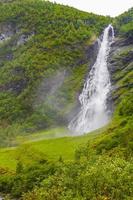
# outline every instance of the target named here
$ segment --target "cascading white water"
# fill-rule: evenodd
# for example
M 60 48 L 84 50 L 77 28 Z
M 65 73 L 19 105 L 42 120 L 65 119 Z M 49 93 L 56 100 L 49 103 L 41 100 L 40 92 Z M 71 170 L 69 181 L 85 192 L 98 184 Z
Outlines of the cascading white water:
M 104 31 L 103 37 L 99 51 L 97 57 L 95 64 L 94 64 L 84 85 L 84 87 L 81 94 L 80 93 L 79 99 L 81 106 L 80 112 L 78 113 L 70 123 L 68 127 L 75 134 L 81 134 L 89 132 L 99 128 L 107 124 L 109 120 L 109 111 L 107 107 L 107 101 L 108 95 L 111 89 L 110 77 L 109 72 L 107 66 L 107 60 L 110 48 L 111 43 L 113 42 L 114 36 L 114 30 L 113 28 L 110 24 Z

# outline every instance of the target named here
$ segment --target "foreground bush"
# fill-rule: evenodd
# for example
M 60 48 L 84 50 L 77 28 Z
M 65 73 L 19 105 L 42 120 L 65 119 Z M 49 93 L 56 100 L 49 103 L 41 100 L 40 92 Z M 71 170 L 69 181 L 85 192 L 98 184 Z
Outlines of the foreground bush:
M 48 177 L 48 178 L 43 180 L 40 188 L 35 187 L 32 192 L 25 193 L 23 196 L 23 200 L 28 200 L 32 199 L 39 200 L 73 200 L 71 199 L 78 200 L 112 200 L 110 199 L 117 200 L 122 200 L 131 199 L 133 194 L 132 179 L 133 165 L 130 163 L 122 159 L 116 158 L 113 159 L 108 157 L 99 157 L 98 160 L 93 163 L 92 160 L 78 163 L 71 163 L 64 166 L 63 163 L 60 170 L 58 169 L 56 173 L 52 176 Z

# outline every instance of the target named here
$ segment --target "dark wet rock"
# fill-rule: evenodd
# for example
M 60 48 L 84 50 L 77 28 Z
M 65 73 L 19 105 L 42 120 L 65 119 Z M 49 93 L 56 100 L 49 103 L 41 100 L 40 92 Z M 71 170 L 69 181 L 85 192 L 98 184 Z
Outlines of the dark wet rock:
M 17 41 L 17 46 L 25 44 L 34 34 L 35 33 L 32 33 L 28 34 L 24 34 L 20 35 Z
M 13 54 L 11 53 L 9 53 L 6 55 L 6 59 L 9 61 L 11 61 L 13 58 Z
M 3 66 L 5 61 L 10 61 L 14 58 L 13 51 L 14 47 L 16 49 L 17 46 L 24 45 L 34 34 L 34 32 L 27 33 L 25 34 L 21 33 L 21 29 L 19 29 L 15 23 L 0 23 L 0 67 L 2 67 Z
M 111 79 L 115 73 L 116 72 L 120 70 L 124 70 L 128 65 L 129 64 L 133 61 L 133 51 L 131 47 L 132 47 L 131 44 L 129 46 L 124 39 L 122 39 L 116 38 L 115 42 L 112 45 L 108 61 L 109 62 L 108 67 L 111 75 Z M 112 81 L 116 81 L 114 80 L 112 78 Z M 127 50 L 127 54 L 126 52 Z
M 17 31 L 16 26 L 15 28 L 15 24 L 9 23 L 5 24 L 7 23 L 4 23 L 0 24 L 0 42 L 4 41 L 11 38 Z
M 5 39 L 5 35 L 1 33 L 0 36 L 0 41 L 6 40 Z
M 110 105 L 113 101 L 113 104 L 116 104 L 117 101 L 121 95 L 122 90 L 124 89 L 129 90 L 133 87 L 133 82 L 123 81 L 127 74 L 131 72 L 133 69 L 133 45 L 131 41 L 130 42 L 123 38 L 116 38 L 113 44 L 112 45 L 108 61 L 108 66 L 110 73 L 112 85 L 112 94 L 110 100 L 109 98 L 109 103 Z
M 109 31 L 109 36 L 112 37 L 113 35 L 112 28 L 110 28 Z
M 23 68 L 19 67 L 15 67 L 14 70 L 13 68 L 11 74 L 15 76 L 19 76 L 17 75 L 21 76 L 24 76 L 25 70 Z
M 12 69 L 10 73 L 11 79 L 13 79 L 3 85 L 0 85 L 0 92 L 5 91 L 9 91 L 17 95 L 18 95 L 26 88 L 28 84 L 28 80 L 25 76 L 24 69 L 20 67 L 15 67 L 17 68 Z
M 93 66 L 94 62 L 95 63 L 97 56 L 100 46 L 100 39 L 97 39 L 91 46 L 87 47 L 86 52 L 87 60 L 89 61 L 90 65 L 90 67 Z
M 18 46 L 26 43 L 35 33 L 33 32 L 24 34 L 23 32 L 21 35 L 21 30 L 13 23 L 4 23 L 0 24 L 0 42 L 3 42 L 7 40 L 12 38 L 15 34 L 17 37 L 15 38 L 18 38 L 14 40 L 14 45 L 18 45 Z
M 25 79 L 19 79 L 21 80 L 13 81 L 12 81 L 4 85 L 0 85 L 0 91 L 9 91 L 15 93 L 17 95 L 18 95 L 26 88 L 27 84 L 27 80 Z
M 27 84 L 27 80 L 25 79 L 21 79 L 23 80 L 13 81 L 12 81 L 4 85 L 0 85 L 0 92 L 5 91 L 9 91 L 15 93 L 17 95 L 19 95 L 24 89 L 25 87 L 26 89 Z
M 7 86 L 7 90 L 11 91 L 12 92 L 13 92 L 18 95 L 19 94 L 24 90 L 25 87 L 26 89 L 27 84 L 27 80 L 25 79 L 21 79 L 21 80 L 10 82 L 12 83 L 7 84 L 6 88 Z

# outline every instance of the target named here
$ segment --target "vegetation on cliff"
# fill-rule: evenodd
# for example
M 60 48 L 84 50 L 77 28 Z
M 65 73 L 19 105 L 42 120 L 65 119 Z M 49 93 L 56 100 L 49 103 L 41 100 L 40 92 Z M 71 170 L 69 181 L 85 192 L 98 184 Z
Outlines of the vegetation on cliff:
M 115 25 L 119 34 L 124 37 L 125 37 L 131 41 L 132 39 L 133 41 L 133 8 L 130 9 L 126 12 L 122 14 L 115 19 Z
M 1 40 L 0 45 L 0 113 L 1 128 L 0 133 L 2 141 L 0 145 L 9 145 L 6 139 L 6 135 L 11 136 L 19 134 L 29 132 L 33 132 L 40 129 L 45 129 L 54 126 L 65 124 L 68 120 L 69 114 L 76 104 L 76 101 L 78 94 L 82 87 L 84 79 L 91 61 L 88 59 L 88 48 L 95 40 L 109 22 L 109 18 L 83 12 L 69 7 L 51 3 L 46 1 L 37 0 L 24 0 L 22 1 L 16 0 L 11 3 L 0 3 L 0 36 Z M 53 82 L 53 78 L 57 76 L 58 81 Z

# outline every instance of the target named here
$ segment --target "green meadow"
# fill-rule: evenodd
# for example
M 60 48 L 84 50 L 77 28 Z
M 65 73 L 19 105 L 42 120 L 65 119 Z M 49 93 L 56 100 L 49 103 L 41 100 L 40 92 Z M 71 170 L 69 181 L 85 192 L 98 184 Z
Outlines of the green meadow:
M 81 146 L 86 144 L 89 141 L 99 136 L 99 135 L 105 128 L 95 131 L 91 133 L 80 136 L 72 136 L 68 131 L 68 130 L 62 127 L 63 128 L 57 128 L 45 131 L 44 131 L 34 134 L 28 135 L 30 136 L 17 137 L 16 140 L 19 144 L 19 145 L 15 147 L 3 148 L 0 149 L 0 167 L 4 167 L 8 168 L 12 170 L 15 170 L 17 164 L 20 159 L 24 161 L 23 162 L 27 163 L 32 162 L 35 158 L 37 154 L 50 160 L 57 160 L 61 158 L 66 161 L 73 160 L 75 155 L 75 151 Z

